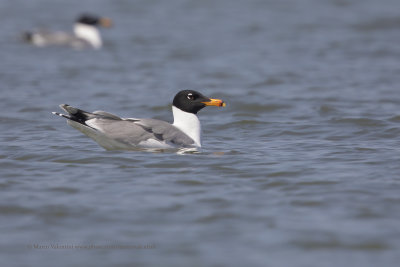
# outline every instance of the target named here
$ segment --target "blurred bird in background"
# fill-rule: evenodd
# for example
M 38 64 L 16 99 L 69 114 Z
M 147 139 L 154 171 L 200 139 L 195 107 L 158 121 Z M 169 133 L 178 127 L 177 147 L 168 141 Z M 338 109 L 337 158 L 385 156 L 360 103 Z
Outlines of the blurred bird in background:
M 83 49 L 87 48 L 100 49 L 103 44 L 102 38 L 98 28 L 99 26 L 107 28 L 111 27 L 112 23 L 111 19 L 88 14 L 83 14 L 78 17 L 73 26 L 73 32 L 56 31 L 52 32 L 46 30 L 42 30 L 27 32 L 24 33 L 23 38 L 25 41 L 39 47 L 54 46 L 67 46 L 76 49 Z

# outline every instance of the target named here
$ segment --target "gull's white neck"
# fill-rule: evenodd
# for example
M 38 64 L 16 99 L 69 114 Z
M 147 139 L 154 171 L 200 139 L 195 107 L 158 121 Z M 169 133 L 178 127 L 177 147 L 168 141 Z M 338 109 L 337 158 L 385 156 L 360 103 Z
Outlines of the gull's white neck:
M 91 44 L 94 48 L 99 49 L 102 45 L 102 41 L 99 30 L 94 26 L 88 25 L 81 23 L 75 23 L 74 26 L 74 32 L 77 37 L 83 39 Z
M 173 125 L 182 131 L 187 135 L 194 140 L 195 144 L 197 147 L 201 147 L 201 126 L 200 122 L 198 118 L 195 114 L 183 111 L 178 108 L 174 106 L 172 106 L 173 115 L 174 119 Z

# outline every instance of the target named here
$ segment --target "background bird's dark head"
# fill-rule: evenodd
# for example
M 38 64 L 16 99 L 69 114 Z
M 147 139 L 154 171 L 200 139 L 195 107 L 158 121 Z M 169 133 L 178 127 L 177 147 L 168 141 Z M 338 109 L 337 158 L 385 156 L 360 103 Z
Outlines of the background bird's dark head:
M 83 14 L 75 21 L 78 23 L 80 23 L 93 26 L 100 26 L 108 28 L 112 26 L 112 22 L 111 19 L 90 14 Z
M 77 22 L 89 25 L 98 25 L 100 20 L 100 17 L 94 15 L 88 14 L 82 14 L 79 18 L 78 16 Z

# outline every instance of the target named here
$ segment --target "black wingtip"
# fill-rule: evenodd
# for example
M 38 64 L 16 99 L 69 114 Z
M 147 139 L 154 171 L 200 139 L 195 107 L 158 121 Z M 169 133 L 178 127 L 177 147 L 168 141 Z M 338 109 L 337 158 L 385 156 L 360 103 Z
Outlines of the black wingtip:
M 56 112 L 52 112 L 52 114 L 62 117 L 67 119 L 71 119 L 71 117 L 67 115 L 60 113 Z
M 78 122 L 82 124 L 85 124 L 85 121 L 88 120 L 91 114 L 90 112 L 87 112 L 77 108 L 71 106 L 67 104 L 62 104 L 58 106 L 63 110 L 68 113 L 68 115 L 64 115 L 69 119 Z
M 77 108 L 75 108 L 67 104 L 62 104 L 60 105 L 59 106 L 59 107 L 68 113 L 72 115 L 79 114 L 77 113 L 81 113 L 85 112 Z

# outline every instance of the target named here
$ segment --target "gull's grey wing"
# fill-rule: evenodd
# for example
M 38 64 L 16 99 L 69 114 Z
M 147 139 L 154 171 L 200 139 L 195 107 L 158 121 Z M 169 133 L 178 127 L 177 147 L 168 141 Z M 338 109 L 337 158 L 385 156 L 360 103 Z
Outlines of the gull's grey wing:
M 123 120 L 119 120 L 108 118 L 99 117 L 97 118 L 91 119 L 85 122 L 87 125 L 103 133 L 107 138 L 120 142 L 127 144 L 133 145 L 137 145 L 141 142 L 147 141 L 149 139 L 157 139 L 152 132 L 146 130 L 141 126 L 136 124 L 132 121 Z
M 181 146 L 189 146 L 195 143 L 193 140 L 174 126 L 164 121 L 153 119 L 139 119 L 135 120 L 129 119 L 124 120 L 107 117 L 98 117 L 85 121 L 87 125 L 101 132 L 110 139 L 127 144 L 134 145 L 139 145 L 141 142 L 145 142 L 152 139 L 162 142 L 170 143 Z
M 154 134 L 157 138 L 176 145 L 186 146 L 190 146 L 194 144 L 194 140 L 177 128 L 171 124 L 167 122 L 155 119 L 137 119 L 139 120 L 134 120 L 135 124 L 142 126 L 145 130 Z

